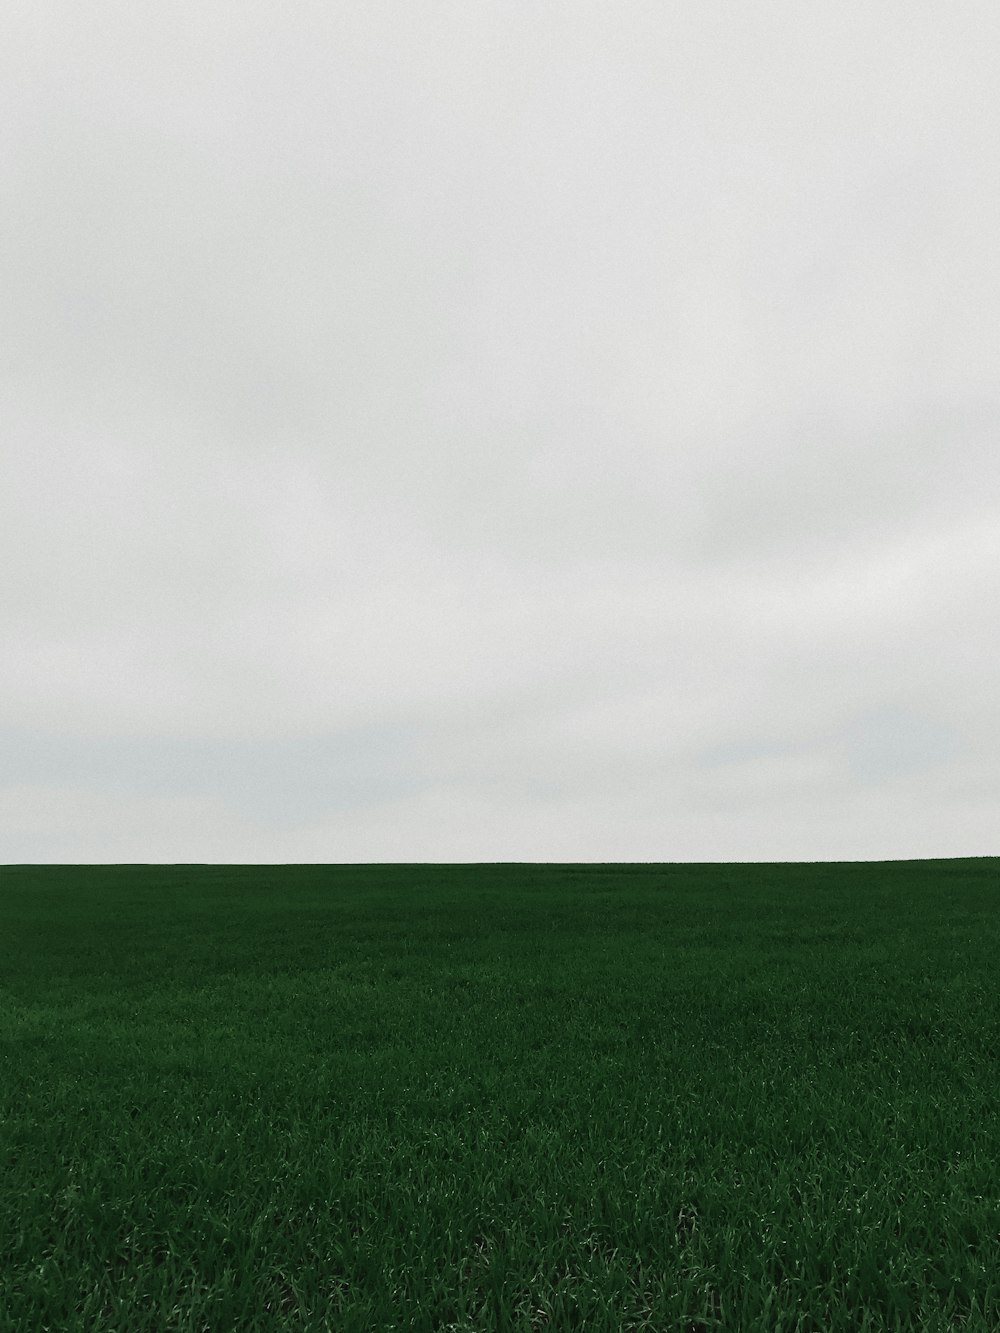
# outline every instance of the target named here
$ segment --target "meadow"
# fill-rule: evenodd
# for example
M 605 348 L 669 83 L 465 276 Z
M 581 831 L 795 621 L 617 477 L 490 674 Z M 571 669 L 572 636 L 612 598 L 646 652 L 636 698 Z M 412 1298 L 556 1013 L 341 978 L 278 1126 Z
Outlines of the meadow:
M 1000 1329 L 1000 858 L 874 863 L 0 867 L 0 1329 L 5 1333 L 205 1333 L 284 1329 L 334 1333 L 659 1332 Z

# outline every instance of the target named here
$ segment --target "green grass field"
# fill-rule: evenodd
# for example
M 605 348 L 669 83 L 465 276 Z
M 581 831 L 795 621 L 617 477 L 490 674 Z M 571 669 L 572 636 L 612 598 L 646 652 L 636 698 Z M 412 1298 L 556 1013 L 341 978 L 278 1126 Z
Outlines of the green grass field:
M 571 1330 L 1000 1330 L 1000 858 L 884 863 L 728 864 L 0 867 L 0 1329 L 39 1333 L 297 1329 L 349 1333 Z

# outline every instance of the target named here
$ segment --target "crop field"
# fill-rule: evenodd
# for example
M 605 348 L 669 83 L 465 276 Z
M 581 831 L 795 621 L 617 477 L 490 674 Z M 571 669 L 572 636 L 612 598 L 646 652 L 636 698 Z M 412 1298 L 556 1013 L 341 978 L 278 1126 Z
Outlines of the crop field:
M 336 1333 L 782 1330 L 1000 1330 L 1000 858 L 876 863 L 0 867 L 0 1330 L 30 1333 L 206 1333 L 288 1329 Z

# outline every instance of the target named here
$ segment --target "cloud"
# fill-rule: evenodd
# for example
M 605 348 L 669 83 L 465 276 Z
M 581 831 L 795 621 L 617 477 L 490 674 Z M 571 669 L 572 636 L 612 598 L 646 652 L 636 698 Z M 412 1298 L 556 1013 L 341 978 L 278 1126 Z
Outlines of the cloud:
M 0 833 L 0 859 L 321 858 L 616 859 L 869 855 L 986 850 L 1000 721 L 994 698 L 1000 475 L 996 444 L 1000 211 L 990 34 L 998 19 L 984 2 L 891 16 L 859 1 L 820 14 L 780 1 L 738 13 L 731 6 L 458 4 L 170 6 L 156 11 L 108 0 L 91 11 L 50 0 L 13 8 L 0 60 L 2 420 L 7 453 L 0 504 L 0 794 L 13 822 Z

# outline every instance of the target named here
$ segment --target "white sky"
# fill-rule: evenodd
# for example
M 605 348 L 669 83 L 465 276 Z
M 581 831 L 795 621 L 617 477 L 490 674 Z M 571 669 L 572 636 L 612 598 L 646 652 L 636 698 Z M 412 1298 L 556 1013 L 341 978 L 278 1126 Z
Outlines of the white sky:
M 1000 787 L 1000 13 L 994 0 L 844 0 L 819 6 L 790 0 L 395 0 L 197 0 L 7 0 L 0 36 L 0 862 L 839 860 L 996 854 Z

